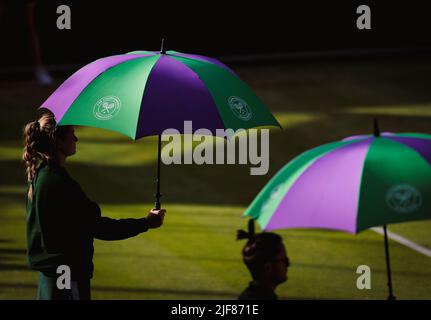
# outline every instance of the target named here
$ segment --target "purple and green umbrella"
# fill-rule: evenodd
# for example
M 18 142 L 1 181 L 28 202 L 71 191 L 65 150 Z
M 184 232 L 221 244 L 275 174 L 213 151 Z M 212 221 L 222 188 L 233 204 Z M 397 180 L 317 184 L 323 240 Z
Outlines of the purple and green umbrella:
M 162 51 L 136 51 L 99 59 L 83 67 L 66 80 L 40 107 L 48 109 L 54 113 L 58 125 L 76 125 L 96 127 L 120 132 L 134 140 L 147 136 L 159 135 L 156 207 L 160 207 L 160 170 L 161 134 L 166 129 L 175 129 L 184 134 L 184 121 L 192 121 L 194 127 L 209 129 L 214 136 L 217 129 L 245 129 L 262 126 L 281 126 L 253 90 L 230 69 L 218 60 L 203 56 L 164 50 L 162 41 Z
M 338 230 L 354 234 L 375 226 L 384 226 L 386 244 L 387 243 L 386 224 L 425 219 L 431 219 L 431 135 L 415 133 L 385 133 L 379 134 L 378 129 L 375 135 L 354 136 L 343 140 L 323 145 L 307 151 L 295 158 L 282 168 L 265 186 L 250 205 L 244 214 L 256 220 L 263 230 L 270 230 L 288 228 L 318 228 Z M 386 251 L 389 270 L 388 251 Z M 387 275 L 390 279 L 390 269 Z

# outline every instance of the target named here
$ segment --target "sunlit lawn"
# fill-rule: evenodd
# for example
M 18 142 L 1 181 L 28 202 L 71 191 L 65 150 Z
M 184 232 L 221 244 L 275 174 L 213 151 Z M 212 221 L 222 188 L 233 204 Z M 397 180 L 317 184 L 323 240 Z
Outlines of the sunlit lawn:
M 351 135 L 371 132 L 373 116 L 379 117 L 382 131 L 430 132 L 431 116 L 431 63 L 427 61 L 369 61 L 363 62 L 348 61 L 335 63 L 302 63 L 273 66 L 245 67 L 235 69 L 256 91 L 268 105 L 284 128 L 270 130 L 270 168 L 267 176 L 249 176 L 249 165 L 175 165 L 162 167 L 162 202 L 168 211 L 164 226 L 132 239 L 115 242 L 95 241 L 95 274 L 93 282 L 93 298 L 100 299 L 235 299 L 249 281 L 249 276 L 241 261 L 241 249 L 244 243 L 235 241 L 236 229 L 245 227 L 247 220 L 241 217 L 243 211 L 269 178 L 290 159 L 311 147 Z M 387 294 L 383 238 L 370 230 L 356 235 L 321 230 L 284 230 L 279 232 L 284 238 L 293 265 L 289 270 L 289 281 L 278 288 L 277 292 L 283 299 L 384 299 Z M 25 183 L 24 168 L 20 162 L 21 150 L 20 131 L 25 122 L 35 119 L 34 109 L 43 102 L 53 88 L 39 88 L 31 81 L 0 82 L 0 105 L 5 111 L 0 121 L 1 128 L 0 161 L 2 176 L 0 189 L 0 299 L 34 299 L 38 275 L 25 267 L 25 240 L 24 201 Z M 91 128 L 78 128 L 78 153 L 69 162 L 68 169 L 91 198 L 100 203 L 104 215 L 115 217 L 143 217 L 152 206 L 153 199 L 157 140 L 153 136 L 134 142 L 114 132 Z M 431 299 L 431 259 L 391 241 L 390 246 L 395 296 L 403 299 Z M 389 229 L 431 249 L 430 221 L 392 225 Z M 370 265 L 372 272 L 372 290 L 359 291 L 356 287 L 356 267 L 362 264 Z

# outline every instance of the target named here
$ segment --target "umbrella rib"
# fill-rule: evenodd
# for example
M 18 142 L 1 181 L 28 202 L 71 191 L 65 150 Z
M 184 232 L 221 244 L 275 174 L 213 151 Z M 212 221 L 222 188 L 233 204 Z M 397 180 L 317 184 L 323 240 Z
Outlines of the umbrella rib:
M 210 97 L 217 111 L 217 114 L 219 117 L 220 122 L 223 123 L 224 128 L 226 128 L 226 125 L 224 121 L 222 116 L 220 114 L 218 106 L 211 91 L 209 90 L 207 85 L 204 80 L 200 77 L 198 73 L 194 71 L 191 67 L 173 58 L 169 57 L 169 59 L 173 59 L 175 61 L 180 63 L 191 71 L 199 80 L 200 81 Z M 189 60 L 197 61 L 198 60 L 190 59 Z M 185 57 L 178 56 L 177 57 L 183 58 Z M 198 61 L 202 62 L 201 60 Z M 222 69 L 224 68 L 219 67 Z
M 133 140 L 135 141 L 139 138 L 137 138 L 138 128 L 141 120 L 141 113 L 143 109 L 142 107 L 144 100 L 145 94 L 147 90 L 151 75 L 153 70 L 156 65 L 160 60 L 160 56 L 159 54 L 159 58 L 155 61 L 148 74 L 144 88 L 142 94 L 139 111 L 138 118 L 138 122 L 137 120 L 135 131 L 135 135 Z

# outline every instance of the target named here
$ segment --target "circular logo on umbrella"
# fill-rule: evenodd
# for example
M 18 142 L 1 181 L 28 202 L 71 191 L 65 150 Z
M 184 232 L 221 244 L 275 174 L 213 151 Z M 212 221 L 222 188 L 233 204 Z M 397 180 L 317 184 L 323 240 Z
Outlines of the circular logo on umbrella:
M 119 112 L 121 108 L 121 102 L 119 98 L 115 96 L 105 96 L 97 101 L 93 109 L 93 113 L 96 118 L 100 120 L 107 120 L 111 119 L 116 116 Z
M 252 118 L 252 113 L 250 108 L 246 102 L 242 99 L 236 96 L 232 96 L 228 98 L 228 103 L 232 111 L 236 116 L 242 120 L 247 121 Z
M 420 191 L 414 187 L 408 184 L 401 184 L 393 186 L 389 189 L 386 195 L 386 201 L 389 207 L 395 211 L 401 213 L 408 213 L 412 212 L 416 210 L 421 206 L 422 202 L 422 197 Z

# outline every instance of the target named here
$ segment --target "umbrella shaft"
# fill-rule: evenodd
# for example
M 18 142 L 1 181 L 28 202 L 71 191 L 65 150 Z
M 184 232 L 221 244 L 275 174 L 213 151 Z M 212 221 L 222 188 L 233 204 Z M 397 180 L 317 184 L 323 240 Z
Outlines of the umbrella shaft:
M 156 188 L 155 199 L 156 197 L 155 205 L 155 209 L 160 210 L 161 206 L 161 204 L 160 199 L 162 195 L 160 193 L 160 178 L 161 158 L 161 135 L 158 135 L 158 156 L 157 169 Z
M 386 259 L 387 275 L 388 281 L 387 283 L 389 291 L 388 300 L 394 300 L 396 299 L 394 295 L 393 294 L 392 282 L 391 277 L 391 272 L 390 263 L 389 250 L 387 232 L 387 227 L 385 224 L 383 227 L 384 232 L 385 250 Z

